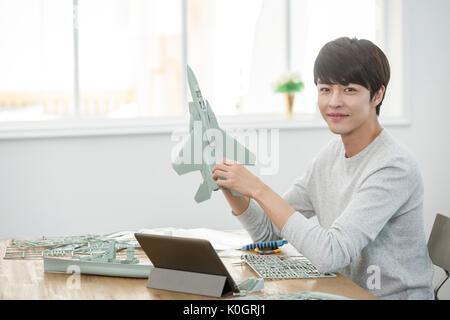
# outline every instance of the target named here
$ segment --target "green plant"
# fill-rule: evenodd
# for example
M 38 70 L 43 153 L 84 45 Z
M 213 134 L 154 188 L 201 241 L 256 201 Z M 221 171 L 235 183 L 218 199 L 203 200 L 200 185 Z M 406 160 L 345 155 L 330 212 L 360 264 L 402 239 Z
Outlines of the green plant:
M 296 72 L 289 72 L 291 73 L 286 73 L 281 75 L 275 83 L 273 84 L 275 92 L 280 93 L 294 94 L 294 93 L 302 91 L 304 87 L 304 83 L 301 79 L 301 77 L 300 73 Z

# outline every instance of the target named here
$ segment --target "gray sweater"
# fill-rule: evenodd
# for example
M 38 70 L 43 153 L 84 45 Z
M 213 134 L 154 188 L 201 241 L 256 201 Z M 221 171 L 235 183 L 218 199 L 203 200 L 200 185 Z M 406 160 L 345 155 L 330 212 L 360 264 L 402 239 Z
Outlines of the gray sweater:
M 423 183 L 418 165 L 412 156 L 392 138 L 385 128 L 376 139 L 361 152 L 350 158 L 345 158 L 345 150 L 340 137 L 332 140 L 310 164 L 304 175 L 297 179 L 283 197 L 296 211 L 288 220 L 280 232 L 256 202 L 252 199 L 247 210 L 237 217 L 254 241 L 262 241 L 278 239 L 286 239 L 302 254 L 308 258 L 321 272 L 339 272 L 382 299 L 433 299 L 432 283 L 433 267 L 428 254 L 423 219 Z M 317 216 L 318 223 L 307 219 Z

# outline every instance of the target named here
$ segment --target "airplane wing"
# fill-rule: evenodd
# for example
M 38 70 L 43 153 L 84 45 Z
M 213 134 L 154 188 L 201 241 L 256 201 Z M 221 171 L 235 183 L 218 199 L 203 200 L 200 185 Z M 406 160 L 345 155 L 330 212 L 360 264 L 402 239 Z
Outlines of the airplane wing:
M 176 158 L 172 163 L 173 168 L 178 175 L 182 175 L 189 172 L 200 170 L 202 169 L 202 163 L 198 164 L 195 163 L 194 159 L 193 132 L 191 132 L 188 139 L 178 154 Z
M 194 151 L 193 142 L 194 138 L 194 134 L 192 131 L 183 147 L 178 154 L 175 160 L 172 164 L 173 169 L 180 175 L 190 172 L 195 171 L 200 171 L 203 179 L 203 182 L 198 189 L 195 196 L 195 201 L 198 203 L 210 199 L 212 192 L 219 189 L 216 183 L 212 178 L 212 165 L 207 164 L 202 158 L 200 163 L 195 163 Z M 208 141 L 203 141 L 202 154 L 204 149 L 210 147 Z
M 224 153 L 223 151 L 224 158 L 231 160 L 236 161 L 244 165 L 255 165 L 256 161 L 256 157 L 254 153 L 253 153 L 233 137 L 228 134 L 222 130 L 224 135 Z
M 224 130 L 220 128 L 214 113 L 211 108 L 208 101 L 206 100 L 207 111 L 206 114 L 208 118 L 211 127 L 217 129 L 222 133 L 223 139 L 223 157 L 232 160 L 237 161 L 245 165 L 255 165 L 256 161 L 256 156 L 234 138 L 227 134 Z

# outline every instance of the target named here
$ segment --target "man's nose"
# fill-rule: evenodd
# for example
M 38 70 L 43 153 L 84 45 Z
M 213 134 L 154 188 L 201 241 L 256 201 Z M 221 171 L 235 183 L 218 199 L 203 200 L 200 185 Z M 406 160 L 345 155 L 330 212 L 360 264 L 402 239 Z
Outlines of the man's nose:
M 333 90 L 331 97 L 329 101 L 329 107 L 333 108 L 337 108 L 342 106 L 343 105 L 343 101 L 341 92 L 338 90 Z

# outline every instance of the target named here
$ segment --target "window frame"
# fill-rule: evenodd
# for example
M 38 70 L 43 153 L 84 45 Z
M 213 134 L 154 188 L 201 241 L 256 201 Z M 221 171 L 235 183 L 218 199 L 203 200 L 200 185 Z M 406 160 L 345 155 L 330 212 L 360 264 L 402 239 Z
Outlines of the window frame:
M 188 90 L 186 77 L 182 77 L 183 99 L 183 105 L 184 115 L 180 116 L 145 118 L 111 119 L 107 118 L 89 119 L 80 119 L 79 92 L 79 83 L 77 70 L 78 32 L 76 23 L 78 0 L 73 0 L 74 18 L 74 117 L 70 119 L 27 121 L 14 121 L 1 123 L 0 132 L 0 140 L 61 137 L 106 136 L 114 135 L 155 134 L 162 134 L 187 131 L 188 120 L 187 104 Z M 327 128 L 326 124 L 317 113 L 309 118 L 286 119 L 283 114 L 278 115 L 262 114 L 245 114 L 229 116 L 217 116 L 219 122 L 224 129 L 235 129 L 239 128 L 258 129 L 262 128 L 286 130 L 298 130 L 316 128 Z M 395 54 L 397 61 L 403 57 L 403 41 L 402 32 L 397 33 L 395 38 L 387 38 L 387 30 L 394 18 L 386 13 L 396 9 L 395 17 L 403 16 L 402 4 L 403 0 L 399 0 L 395 9 L 390 0 L 377 0 L 381 9 L 384 13 L 381 25 L 382 41 L 388 41 L 390 46 L 397 46 Z M 411 126 L 411 112 L 407 95 L 405 94 L 406 80 L 404 69 L 400 66 L 401 78 L 401 85 L 402 117 L 380 117 L 380 122 L 386 126 Z M 187 53 L 187 0 L 182 0 L 182 72 L 186 73 Z M 284 0 L 286 12 L 286 68 L 290 71 L 291 59 L 290 14 L 291 0 Z

